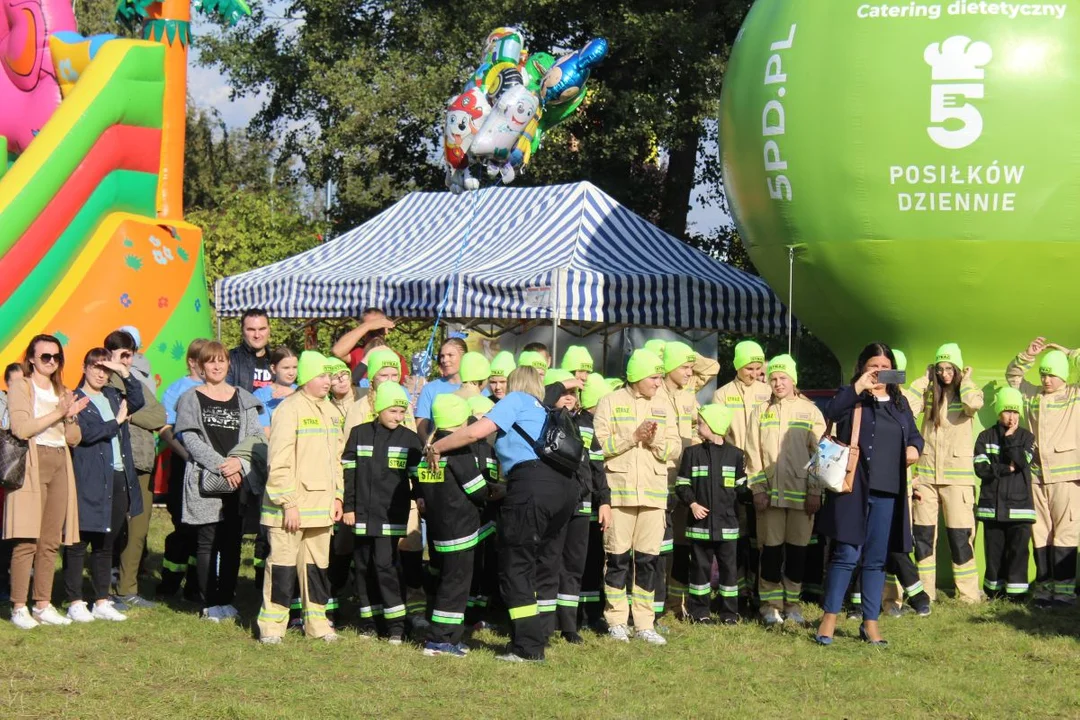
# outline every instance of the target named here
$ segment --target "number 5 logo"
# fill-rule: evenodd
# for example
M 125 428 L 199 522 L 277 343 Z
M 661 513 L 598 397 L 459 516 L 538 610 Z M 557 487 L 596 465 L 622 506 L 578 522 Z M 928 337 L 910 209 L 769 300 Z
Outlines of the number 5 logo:
M 983 119 L 978 109 L 964 99 L 983 99 L 985 86 L 980 81 L 984 79 L 985 71 L 981 68 L 991 61 L 993 53 L 989 45 L 980 41 L 976 42 L 965 36 L 953 36 L 940 43 L 932 43 L 924 50 L 924 60 L 931 66 L 933 81 L 945 81 L 931 86 L 931 126 L 927 128 L 930 138 L 939 146 L 949 149 L 959 149 L 969 146 L 981 136 L 983 128 Z

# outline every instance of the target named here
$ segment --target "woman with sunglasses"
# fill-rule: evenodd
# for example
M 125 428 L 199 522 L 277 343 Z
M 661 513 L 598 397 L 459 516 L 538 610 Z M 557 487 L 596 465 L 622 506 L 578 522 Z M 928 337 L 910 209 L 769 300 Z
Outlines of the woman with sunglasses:
M 9 412 L 12 435 L 28 442 L 25 479 L 22 487 L 9 493 L 4 506 L 3 539 L 14 539 L 11 566 L 12 623 L 20 629 L 31 629 L 40 625 L 66 625 L 72 622 L 57 612 L 50 602 L 57 552 L 61 544 L 71 545 L 79 541 L 78 513 L 74 474 L 69 447 L 80 443 L 81 433 L 76 417 L 90 403 L 88 398 L 77 399 L 64 387 L 62 376 L 64 357 L 60 342 L 51 335 L 38 335 L 31 340 L 24 357 L 24 378 L 13 379 L 9 391 Z M 27 606 L 32 568 L 34 607 L 32 613 Z
M 134 518 L 145 511 L 133 459 L 129 415 L 139 411 L 145 403 L 142 384 L 132 375 L 127 362 L 132 351 L 120 349 L 113 351 L 101 347 L 90 350 L 85 356 L 82 380 L 76 392 L 77 397 L 90 399 L 90 406 L 77 417 L 82 436 L 80 443 L 72 451 L 78 498 L 80 541 L 65 550 L 64 577 L 68 603 L 68 617 L 75 622 L 91 622 L 95 620 L 123 621 L 128 618 L 116 608 L 109 595 L 113 549 L 129 513 Z M 91 584 L 94 595 L 93 609 L 88 608 L 82 594 L 83 574 L 88 546 L 92 546 L 90 557 Z M 114 372 L 122 379 L 124 393 L 109 384 Z

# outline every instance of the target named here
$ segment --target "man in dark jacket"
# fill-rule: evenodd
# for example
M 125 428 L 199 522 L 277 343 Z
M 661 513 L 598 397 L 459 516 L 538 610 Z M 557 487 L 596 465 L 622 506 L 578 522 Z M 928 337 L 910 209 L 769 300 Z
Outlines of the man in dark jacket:
M 251 392 L 260 387 L 271 385 L 273 380 L 270 370 L 269 355 L 267 349 L 270 342 L 270 330 L 267 312 L 261 309 L 251 309 L 244 313 L 241 320 L 244 341 L 229 353 L 230 366 L 226 378 L 227 383 Z

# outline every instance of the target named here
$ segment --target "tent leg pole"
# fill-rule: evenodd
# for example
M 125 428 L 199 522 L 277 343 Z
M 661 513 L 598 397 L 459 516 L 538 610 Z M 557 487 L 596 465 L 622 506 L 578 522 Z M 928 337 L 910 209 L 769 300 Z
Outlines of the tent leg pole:
M 558 335 L 559 321 L 557 317 L 553 319 L 552 330 L 552 347 L 551 351 L 552 367 L 556 367 L 556 359 L 558 356 Z

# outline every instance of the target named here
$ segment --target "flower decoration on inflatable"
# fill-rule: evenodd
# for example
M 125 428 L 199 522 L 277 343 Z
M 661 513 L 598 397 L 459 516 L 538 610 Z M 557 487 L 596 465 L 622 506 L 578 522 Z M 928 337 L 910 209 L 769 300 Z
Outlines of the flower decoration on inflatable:
M 538 149 L 544 133 L 574 113 L 585 99 L 590 71 L 606 56 L 608 44 L 603 38 L 593 39 L 582 48 L 559 57 L 541 52 L 529 55 L 522 33 L 515 28 L 498 28 L 488 36 L 479 66 L 471 76 L 461 94 L 451 98 L 447 105 L 443 135 L 444 154 L 447 166 L 447 186 L 454 194 L 479 188 L 479 177 L 472 171 L 480 167 L 488 176 L 508 185 L 527 166 Z

